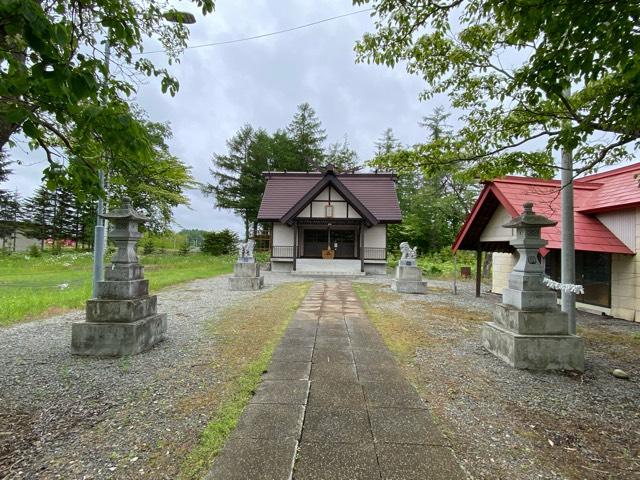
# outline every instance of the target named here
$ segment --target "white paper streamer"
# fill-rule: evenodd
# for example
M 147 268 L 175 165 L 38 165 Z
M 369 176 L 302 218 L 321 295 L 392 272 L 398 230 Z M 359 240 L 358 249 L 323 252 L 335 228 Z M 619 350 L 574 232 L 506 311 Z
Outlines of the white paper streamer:
M 543 277 L 543 284 L 549 288 L 555 290 L 559 290 L 563 292 L 578 294 L 584 294 L 584 287 L 581 285 L 568 284 L 564 284 L 554 281 L 548 277 Z

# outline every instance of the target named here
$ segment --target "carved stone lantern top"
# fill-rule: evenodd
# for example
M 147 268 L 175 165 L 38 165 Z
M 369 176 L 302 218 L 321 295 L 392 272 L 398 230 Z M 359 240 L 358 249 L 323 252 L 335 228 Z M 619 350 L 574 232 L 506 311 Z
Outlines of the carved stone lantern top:
M 142 235 L 138 229 L 139 225 L 150 219 L 135 211 L 131 206 L 131 200 L 127 197 L 123 197 L 121 207 L 102 215 L 105 218 L 110 220 L 114 226 L 109 232 L 108 237 L 116 244 L 117 250 L 112 259 L 112 263 L 138 263 L 138 258 L 135 252 L 135 247 L 138 240 Z
M 536 214 L 533 210 L 533 203 L 528 202 L 523 205 L 524 211 L 520 215 L 503 225 L 504 228 L 516 228 L 516 234 L 514 238 L 510 240 L 510 244 L 518 250 L 519 257 L 517 262 L 511 275 L 518 274 L 520 271 L 528 274 L 534 274 L 538 278 L 536 282 L 537 286 L 541 288 L 543 275 L 543 267 L 538 258 L 538 250 L 549 242 L 541 237 L 541 229 L 544 227 L 553 226 L 558 223 L 544 216 Z
M 133 223 L 143 223 L 149 220 L 149 218 L 141 214 L 135 210 L 131 206 L 131 199 L 128 197 L 123 197 L 121 207 L 114 209 L 107 213 L 101 214 L 102 217 L 110 220 L 115 223 L 119 220 L 126 220 Z
M 508 228 L 532 227 L 536 226 L 540 228 L 549 226 L 553 226 L 558 223 L 542 215 L 536 214 L 533 210 L 533 202 L 527 202 L 523 204 L 524 212 L 502 226 Z

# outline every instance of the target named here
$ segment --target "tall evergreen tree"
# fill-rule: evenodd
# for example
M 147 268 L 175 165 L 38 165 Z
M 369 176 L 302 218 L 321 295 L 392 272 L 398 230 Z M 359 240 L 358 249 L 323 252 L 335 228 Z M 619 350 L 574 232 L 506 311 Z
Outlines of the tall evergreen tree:
M 28 236 L 40 240 L 43 249 L 45 240 L 53 236 L 54 200 L 54 195 L 42 185 L 35 191 L 34 195 L 26 200 L 25 205 L 26 218 L 27 222 L 26 227 L 26 232 Z
M 299 105 L 295 114 L 291 122 L 287 127 L 287 133 L 289 137 L 294 143 L 296 152 L 305 168 L 300 170 L 320 170 L 325 164 L 323 145 L 327 137 L 326 133 L 315 111 L 308 102 Z
M 401 147 L 401 143 L 395 136 L 393 132 L 392 128 L 388 127 L 384 132 L 382 136 L 375 143 L 375 155 L 379 156 L 391 153 L 400 149 Z
M 330 145 L 325 155 L 325 160 L 326 164 L 332 164 L 338 171 L 345 172 L 358 169 L 360 167 L 357 152 L 350 147 L 347 135 L 346 134 L 342 142 L 336 142 Z
M 206 186 L 205 192 L 213 194 L 218 208 L 231 209 L 243 219 L 245 226 L 245 238 L 249 236 L 250 225 L 256 221 L 261 195 L 264 190 L 265 182 L 262 172 L 270 169 L 269 135 L 263 130 L 256 130 L 250 125 L 246 123 L 227 143 L 227 154 L 214 154 L 212 161 L 214 166 L 209 170 L 217 182 Z
M 22 212 L 19 193 L 17 191 L 13 192 L 1 192 L 0 197 L 0 248 L 5 249 L 13 249 L 15 246 L 15 238 L 20 228 L 20 224 Z
M 420 170 L 401 161 L 410 153 L 412 149 L 401 149 L 388 130 L 376 145 L 380 153 L 370 162 L 370 166 L 398 171 L 397 189 L 400 206 L 403 213 L 403 223 L 399 225 L 390 225 L 388 231 L 389 243 L 395 247 L 402 241 L 407 241 L 418 246 L 421 251 L 427 252 L 441 249 L 450 245 L 463 222 L 472 204 L 475 194 L 475 189 L 461 173 L 462 165 L 455 164 L 446 168 Z M 431 115 L 425 116 L 420 124 L 426 128 L 430 146 L 435 146 L 450 141 L 452 134 L 445 122 L 448 116 L 442 109 L 436 109 Z

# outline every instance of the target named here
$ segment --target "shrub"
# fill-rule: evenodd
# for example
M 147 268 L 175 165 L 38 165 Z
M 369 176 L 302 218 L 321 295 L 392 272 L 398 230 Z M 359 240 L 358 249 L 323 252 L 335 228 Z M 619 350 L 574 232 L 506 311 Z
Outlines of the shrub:
M 217 232 L 206 232 L 204 235 L 204 240 L 201 251 L 213 255 L 225 255 L 235 253 L 239 240 L 238 234 L 227 229 Z
M 54 255 L 60 255 L 62 252 L 62 246 L 61 242 L 55 242 L 55 240 L 50 251 L 51 254 Z
M 255 252 L 254 255 L 257 263 L 268 263 L 270 260 L 270 253 L 268 252 Z
M 189 253 L 190 249 L 190 244 L 188 239 L 185 240 L 185 241 L 180 244 L 178 251 L 179 255 L 186 255 Z
M 32 245 L 28 248 L 28 252 L 29 256 L 34 257 L 39 257 L 41 256 L 41 252 L 40 248 L 36 245 Z
M 155 249 L 155 246 L 153 240 L 149 237 L 143 239 L 140 243 L 142 247 L 144 255 L 148 255 L 154 253 Z

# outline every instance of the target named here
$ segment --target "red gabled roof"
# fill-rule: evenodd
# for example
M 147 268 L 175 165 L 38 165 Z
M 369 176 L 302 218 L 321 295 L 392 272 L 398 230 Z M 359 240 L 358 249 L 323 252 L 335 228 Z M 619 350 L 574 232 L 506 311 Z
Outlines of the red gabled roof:
M 601 173 L 583 177 L 580 181 L 596 185 L 598 185 L 597 194 L 591 197 L 588 203 L 582 206 L 581 211 L 591 213 L 617 210 L 636 207 L 640 206 L 640 188 L 638 182 L 635 176 L 640 173 L 640 163 L 636 163 L 628 166 L 615 169 Z
M 459 249 L 468 249 L 479 244 L 480 234 L 500 203 L 510 215 L 515 216 L 522 211 L 524 202 L 533 201 L 535 211 L 557 222 L 557 226 L 542 228 L 542 237 L 548 241 L 547 249 L 561 249 L 561 202 L 560 181 L 509 176 L 486 183 L 473 209 L 459 233 L 452 248 L 455 251 Z M 591 209 L 604 183 L 600 179 L 606 174 L 599 174 L 576 180 L 574 184 L 574 203 L 575 245 L 576 250 L 610 253 L 633 254 L 631 250 L 596 218 L 586 212 Z M 640 169 L 640 165 L 636 165 L 636 171 Z
M 396 223 L 401 221 L 402 217 L 398 201 L 395 184 L 395 175 L 390 174 L 355 173 L 351 174 L 335 174 L 335 178 L 349 191 L 374 218 L 376 222 L 387 223 Z M 258 220 L 269 221 L 281 221 L 296 205 L 305 200 L 305 196 L 329 175 L 334 175 L 334 173 L 309 173 L 293 172 L 289 173 L 275 172 L 265 172 L 268 179 L 258 215 Z

